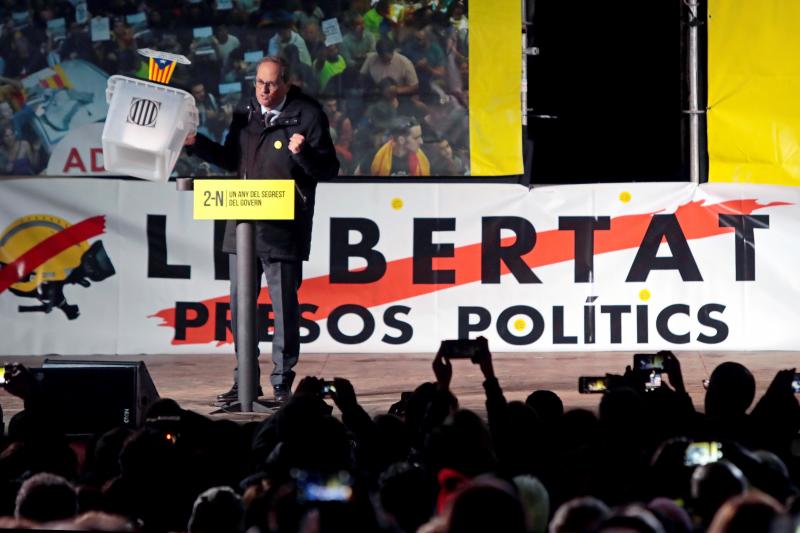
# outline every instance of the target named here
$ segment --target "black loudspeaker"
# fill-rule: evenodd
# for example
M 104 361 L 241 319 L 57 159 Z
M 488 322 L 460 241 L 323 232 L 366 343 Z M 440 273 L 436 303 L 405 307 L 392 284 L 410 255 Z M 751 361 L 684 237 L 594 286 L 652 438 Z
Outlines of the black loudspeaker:
M 143 361 L 85 361 L 46 359 L 40 369 L 32 369 L 40 384 L 45 406 L 68 436 L 85 436 L 104 432 L 117 426 L 138 427 L 143 425 L 146 408 L 160 397 Z

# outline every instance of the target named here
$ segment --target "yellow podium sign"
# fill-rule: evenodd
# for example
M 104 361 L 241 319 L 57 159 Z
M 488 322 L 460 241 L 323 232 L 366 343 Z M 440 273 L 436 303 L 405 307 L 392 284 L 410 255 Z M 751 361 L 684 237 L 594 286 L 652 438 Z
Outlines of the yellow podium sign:
M 194 219 L 206 220 L 294 220 L 294 196 L 295 192 L 293 180 L 243 179 L 194 179 Z

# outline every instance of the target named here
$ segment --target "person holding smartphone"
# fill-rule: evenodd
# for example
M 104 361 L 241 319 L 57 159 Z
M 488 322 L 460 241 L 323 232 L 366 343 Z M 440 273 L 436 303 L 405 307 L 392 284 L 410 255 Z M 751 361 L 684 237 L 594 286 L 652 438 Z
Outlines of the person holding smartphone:
M 246 110 L 234 114 L 225 143 L 221 145 L 200 134 L 187 138 L 188 151 L 227 170 L 237 171 L 241 179 L 294 179 L 296 188 L 294 220 L 284 221 L 263 220 L 255 222 L 255 252 L 258 257 L 255 282 L 259 287 L 262 273 L 266 274 L 267 285 L 273 306 L 275 328 L 272 345 L 273 369 L 270 378 L 276 401 L 282 403 L 289 399 L 295 374 L 292 369 L 298 361 L 300 346 L 299 326 L 300 314 L 297 292 L 302 282 L 302 262 L 309 258 L 316 186 L 318 178 L 337 176 L 339 168 L 327 118 L 320 104 L 297 88 L 288 84 L 289 74 L 287 64 L 279 57 L 269 56 L 262 59 L 256 68 L 255 97 Z M 227 221 L 222 251 L 229 253 L 231 292 L 230 302 L 234 342 L 236 346 L 237 311 L 236 244 L 235 232 L 237 221 Z M 226 404 L 238 400 L 238 371 L 234 369 L 234 382 L 230 390 L 217 396 L 217 400 Z M 256 392 L 261 396 L 260 385 Z

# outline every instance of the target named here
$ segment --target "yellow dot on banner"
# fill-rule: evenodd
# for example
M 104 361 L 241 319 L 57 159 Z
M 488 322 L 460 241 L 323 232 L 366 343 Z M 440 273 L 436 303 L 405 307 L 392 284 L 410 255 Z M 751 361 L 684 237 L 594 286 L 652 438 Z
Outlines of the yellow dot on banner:
M 619 194 L 619 200 L 624 203 L 628 203 L 631 199 L 631 195 L 630 192 L 625 191 Z
M 402 209 L 403 205 L 404 205 L 402 199 L 398 198 L 393 198 L 391 201 L 391 207 L 396 210 Z
M 644 301 L 646 301 L 650 299 L 651 295 L 650 291 L 646 289 L 642 289 L 639 294 L 640 299 Z
M 281 141 L 280 140 L 276 140 L 273 145 L 276 150 L 280 150 L 281 149 L 283 145 Z
M 521 331 L 524 330 L 527 325 L 526 321 L 522 319 L 517 319 L 514 323 L 514 327 L 517 331 Z

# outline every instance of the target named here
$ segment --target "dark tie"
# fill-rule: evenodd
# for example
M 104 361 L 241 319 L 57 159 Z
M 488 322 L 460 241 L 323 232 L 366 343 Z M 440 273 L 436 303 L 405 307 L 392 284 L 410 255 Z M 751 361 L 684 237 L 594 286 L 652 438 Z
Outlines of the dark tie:
M 274 125 L 280 112 L 276 110 L 269 110 L 264 113 L 265 125 L 268 126 Z

